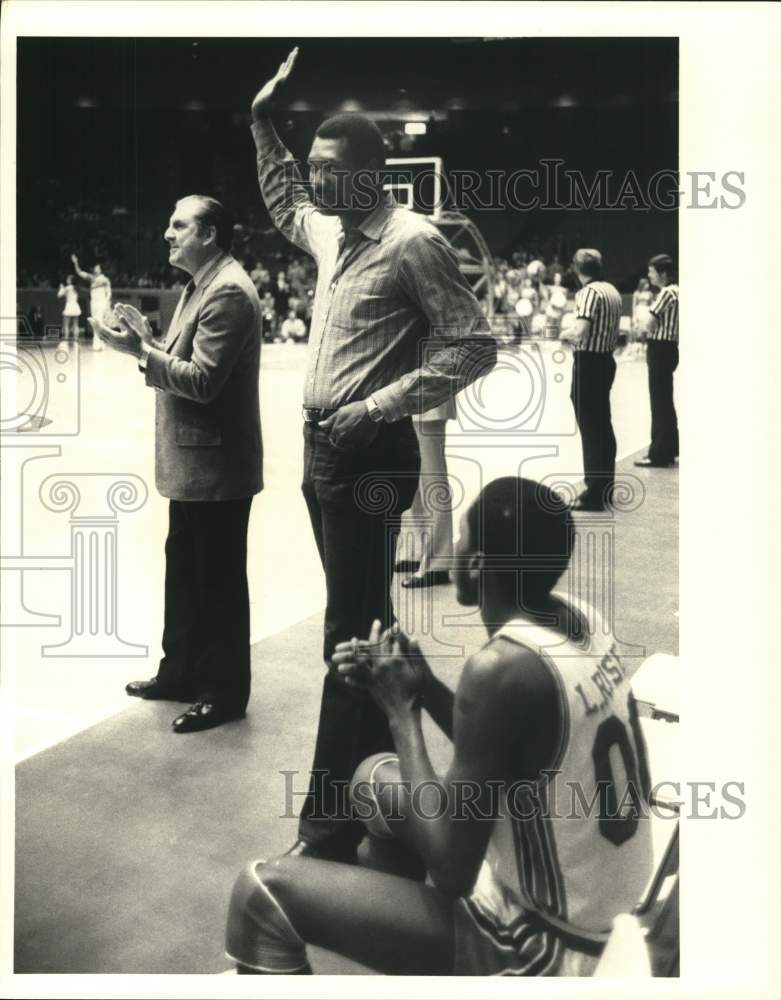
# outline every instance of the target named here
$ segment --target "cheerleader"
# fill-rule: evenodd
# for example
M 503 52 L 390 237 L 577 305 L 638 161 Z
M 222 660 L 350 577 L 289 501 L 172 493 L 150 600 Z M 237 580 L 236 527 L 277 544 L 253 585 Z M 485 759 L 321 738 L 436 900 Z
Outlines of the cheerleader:
M 64 298 L 65 302 L 63 310 L 62 340 L 60 345 L 67 345 L 71 339 L 78 343 L 79 331 L 79 324 L 78 319 L 81 314 L 81 309 L 78 302 L 78 293 L 75 287 L 73 276 L 68 274 L 64 285 L 60 284 L 57 294 L 59 298 Z

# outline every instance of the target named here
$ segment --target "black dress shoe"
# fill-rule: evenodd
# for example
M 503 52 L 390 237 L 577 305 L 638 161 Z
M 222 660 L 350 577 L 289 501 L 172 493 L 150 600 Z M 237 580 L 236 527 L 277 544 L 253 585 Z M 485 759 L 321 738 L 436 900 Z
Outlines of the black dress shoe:
M 674 461 L 666 462 L 660 462 L 652 460 L 649 456 L 644 458 L 634 462 L 635 467 L 648 468 L 668 468 L 674 465 Z
M 125 689 L 127 694 L 134 697 L 138 697 L 148 700 L 170 700 L 187 702 L 193 700 L 193 694 L 162 685 L 156 677 L 148 680 L 141 680 L 128 683 Z
M 446 570 L 433 570 L 420 575 L 413 575 L 402 581 L 402 587 L 410 589 L 427 587 L 440 584 L 446 584 L 450 582 L 449 572 Z
M 185 712 L 173 721 L 172 726 L 174 732 L 181 733 L 198 732 L 216 727 L 226 722 L 241 718 L 245 715 L 244 710 L 240 710 L 205 701 L 197 701 Z
M 395 563 L 394 567 L 394 571 L 398 573 L 413 573 L 418 569 L 419 561 L 413 560 L 400 560 Z
M 311 844 L 299 838 L 283 856 L 288 857 L 307 857 L 322 860 L 334 861 L 351 864 L 357 863 L 357 845 L 350 843 L 345 843 L 333 836 L 317 844 Z
M 603 512 L 609 509 L 604 502 L 590 498 L 586 496 L 581 496 L 571 505 L 570 510 L 577 512 Z

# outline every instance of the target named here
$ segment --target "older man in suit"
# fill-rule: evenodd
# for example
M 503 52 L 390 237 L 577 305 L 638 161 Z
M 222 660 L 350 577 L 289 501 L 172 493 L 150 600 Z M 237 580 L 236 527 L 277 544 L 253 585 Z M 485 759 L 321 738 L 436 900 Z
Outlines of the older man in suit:
M 166 545 L 164 652 L 156 677 L 127 684 L 127 693 L 140 698 L 192 701 L 192 706 L 172 722 L 175 733 L 197 732 L 244 715 L 250 692 L 249 601 L 246 568 L 247 529 L 252 497 L 262 489 L 262 447 L 259 409 L 260 303 L 251 279 L 229 253 L 233 229 L 223 206 L 213 199 L 195 194 L 178 201 L 164 236 L 170 246 L 169 262 L 193 276 L 185 288 L 163 342 L 155 341 L 148 319 L 131 306 L 119 304 L 115 310 L 119 331 L 93 321 L 93 329 L 110 346 L 136 357 L 146 384 L 156 390 L 156 486 L 169 501 L 169 529 Z

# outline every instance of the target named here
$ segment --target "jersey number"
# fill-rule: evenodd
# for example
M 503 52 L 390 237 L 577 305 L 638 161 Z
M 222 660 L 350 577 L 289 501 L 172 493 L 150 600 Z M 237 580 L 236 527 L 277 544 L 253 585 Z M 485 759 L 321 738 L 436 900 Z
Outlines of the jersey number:
M 610 716 L 598 727 L 592 751 L 592 757 L 598 794 L 598 820 L 600 834 L 615 845 L 620 845 L 632 837 L 637 830 L 644 802 L 648 801 L 650 790 L 650 781 L 643 739 L 639 727 L 635 702 L 630 694 L 629 708 L 631 729 L 637 753 L 636 757 L 624 723 L 617 716 Z M 610 757 L 611 749 L 618 747 L 627 784 L 620 799 Z

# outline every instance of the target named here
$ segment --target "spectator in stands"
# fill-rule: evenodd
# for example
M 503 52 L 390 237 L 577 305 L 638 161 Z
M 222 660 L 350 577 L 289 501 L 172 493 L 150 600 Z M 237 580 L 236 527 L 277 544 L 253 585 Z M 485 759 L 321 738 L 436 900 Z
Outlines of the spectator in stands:
M 645 356 L 645 345 L 644 341 L 648 328 L 651 315 L 650 308 L 654 295 L 648 279 L 643 276 L 639 281 L 632 298 L 632 311 L 630 348 L 627 352 L 627 357 Z
M 546 323 L 546 337 L 553 339 L 559 339 L 561 331 L 562 318 L 567 304 L 567 294 L 561 283 L 561 272 L 555 272 L 553 278 L 553 283 L 550 287 L 548 301 L 545 311 Z
M 26 332 L 32 336 L 35 340 L 43 340 L 45 333 L 45 327 L 43 314 L 39 306 L 34 304 L 32 305 L 27 314 Z
M 277 322 L 277 316 L 273 297 L 270 291 L 265 293 L 261 301 L 261 323 L 262 339 L 266 342 L 273 342 L 276 336 Z
M 277 276 L 276 285 L 272 292 L 274 298 L 275 310 L 278 316 L 286 315 L 289 307 L 289 300 L 291 292 L 285 271 L 280 271 Z
M 258 260 L 250 273 L 250 277 L 258 292 L 261 298 L 271 285 L 271 278 L 269 273 L 265 266 Z
M 281 342 L 305 342 L 308 334 L 307 328 L 303 321 L 297 314 L 295 309 L 291 308 L 288 312 L 286 319 L 282 322 L 278 339 Z

